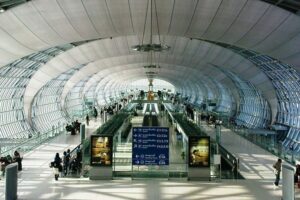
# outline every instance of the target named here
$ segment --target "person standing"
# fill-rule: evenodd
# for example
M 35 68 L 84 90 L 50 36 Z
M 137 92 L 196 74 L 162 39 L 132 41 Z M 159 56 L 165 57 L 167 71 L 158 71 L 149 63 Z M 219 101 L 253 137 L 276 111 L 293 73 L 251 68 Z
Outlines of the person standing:
M 70 154 L 65 151 L 63 153 L 64 157 L 63 155 L 63 169 L 64 175 L 65 177 L 68 173 L 69 167 L 70 158 Z
M 19 152 L 17 151 L 14 152 L 13 161 L 18 163 L 18 171 L 21 171 L 22 169 L 22 157 L 21 157 Z
M 273 165 L 274 171 L 276 177 L 275 179 L 274 186 L 278 186 L 279 184 L 280 178 L 281 168 L 282 160 L 280 159 L 278 159 L 276 163 Z
M 87 113 L 86 118 L 86 123 L 88 127 L 89 124 L 89 115 Z
M 95 122 L 97 120 L 98 112 L 95 106 L 94 108 L 94 112 L 93 110 L 94 114 Z

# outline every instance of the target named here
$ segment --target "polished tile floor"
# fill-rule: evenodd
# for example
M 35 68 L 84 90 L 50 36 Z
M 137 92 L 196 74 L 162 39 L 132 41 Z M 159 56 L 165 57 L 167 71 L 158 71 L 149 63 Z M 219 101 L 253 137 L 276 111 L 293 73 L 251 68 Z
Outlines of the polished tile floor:
M 241 200 L 266 200 L 281 199 L 281 186 L 274 189 L 272 184 L 274 177 L 271 167 L 276 157 L 238 136 L 234 135 L 229 130 L 223 129 L 222 141 L 223 145 L 240 158 L 241 162 L 240 171 L 248 180 L 222 180 L 219 182 L 215 182 L 176 180 L 161 180 L 157 179 L 133 180 L 126 179 L 122 180 L 100 181 L 91 181 L 85 178 L 60 178 L 59 181 L 54 181 L 52 169 L 48 166 L 50 161 L 52 161 L 56 152 L 62 152 L 68 148 L 73 149 L 79 142 L 79 136 L 62 135 L 24 155 L 23 166 L 23 171 L 19 173 L 18 197 L 23 200 L 46 199 L 60 199 L 97 200 L 135 200 L 149 200 L 170 199 L 174 200 L 195 199 L 205 199 L 212 200 L 216 199 Z M 87 135 L 89 135 L 101 124 L 100 120 L 96 122 L 92 120 L 87 128 Z M 0 198 L 4 200 L 4 181 L 0 179 Z M 207 131 L 214 137 L 213 127 L 207 127 Z M 296 188 L 297 198 L 295 199 L 300 199 L 300 189 Z

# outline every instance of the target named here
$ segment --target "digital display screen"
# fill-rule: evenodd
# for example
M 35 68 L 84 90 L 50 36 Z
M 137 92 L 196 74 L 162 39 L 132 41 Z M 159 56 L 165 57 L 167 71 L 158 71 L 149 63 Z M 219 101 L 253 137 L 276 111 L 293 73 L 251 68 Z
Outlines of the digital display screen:
M 192 167 L 209 167 L 210 165 L 210 137 L 192 136 L 190 137 L 189 138 L 189 166 Z
M 92 136 L 91 137 L 91 165 L 104 166 L 111 166 L 112 164 L 112 137 L 110 136 L 100 136 L 94 135 Z

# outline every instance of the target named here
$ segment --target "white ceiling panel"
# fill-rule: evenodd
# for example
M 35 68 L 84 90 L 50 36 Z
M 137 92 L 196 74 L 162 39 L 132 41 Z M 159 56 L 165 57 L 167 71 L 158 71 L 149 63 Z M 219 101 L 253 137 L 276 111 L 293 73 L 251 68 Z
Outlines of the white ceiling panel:
M 235 73 L 240 74 L 242 74 L 244 79 L 248 80 L 253 77 L 252 76 L 253 74 L 247 72 L 248 69 L 249 71 L 249 69 L 257 73 L 254 74 L 260 73 L 260 70 L 254 65 L 250 62 L 244 59 L 236 65 L 233 69 Z
M 42 39 L 38 38 L 35 33 L 28 29 L 25 24 L 21 21 L 20 22 L 20 17 L 13 13 L 14 8 L 0 15 L 0 25 L 2 29 L 3 30 L 13 38 L 20 44 L 18 46 L 23 46 L 23 48 L 21 47 L 21 51 L 28 50 L 36 51 L 44 49 L 50 46 Z M 14 42 L 10 44 L 16 46 L 16 43 Z
M 173 6 L 175 2 L 174 0 L 166 0 L 160 1 L 156 0 L 156 7 L 158 18 L 158 20 L 159 30 L 161 34 L 165 34 L 168 33 L 172 15 L 173 7 Z M 152 19 L 156 20 L 156 17 Z M 140 0 L 136 0 L 134 1 L 138 1 Z M 154 6 L 153 8 L 155 8 Z
M 4 51 L 10 54 L 15 55 L 19 57 L 21 57 L 25 54 L 29 54 L 34 53 L 34 50 L 28 48 L 24 46 L 24 45 L 14 38 L 6 31 L 1 28 L 0 29 L 0 48 Z M 2 53 L 1 56 L 0 63 L 3 59 L 4 60 L 7 58 Z
M 226 32 L 219 40 L 220 41 L 226 43 L 232 44 L 234 43 L 244 36 L 257 22 L 268 8 L 270 5 L 267 4 L 259 1 L 253 0 L 249 0 L 251 1 L 247 1 L 247 3 L 238 17 Z
M 258 73 L 257 72 L 254 76 L 249 79 L 249 81 L 258 85 L 264 83 L 266 83 L 266 79 L 267 80 L 268 80 L 268 77 L 266 77 L 266 75 L 262 72 Z M 273 87 L 272 84 L 271 87 Z M 270 81 L 268 81 L 267 81 L 268 82 Z
M 35 5 L 31 2 L 23 6 L 27 9 L 25 9 L 22 7 L 16 7 L 16 9 L 12 10 L 13 12 L 24 25 L 39 38 L 39 39 L 47 44 L 52 46 L 53 44 L 62 43 L 68 43 L 46 22 L 40 12 L 36 9 Z
M 188 30 L 190 24 L 193 16 L 194 11 L 198 1 L 194 0 L 188 0 L 180 1 L 176 0 L 178 1 L 174 1 L 174 5 L 172 5 L 174 9 L 172 11 L 172 17 L 170 22 L 170 26 L 168 30 L 168 34 L 175 35 L 185 35 Z
M 0 56 L 1 54 L 0 65 L 1 67 L 0 68 L 5 66 L 5 65 L 10 63 L 14 61 L 20 57 L 18 56 L 17 56 L 1 48 L 0 49 Z M 1 38 L 0 40 L 1 42 Z M 0 32 L 1 33 L 1 30 Z M 0 35 L 1 37 L 1 34 Z
M 112 23 L 110 16 L 107 9 L 106 2 L 105 0 L 82 0 L 83 5 L 85 9 L 86 10 L 90 20 L 99 35 L 99 38 L 104 38 L 113 36 L 117 35 L 115 28 Z
M 246 47 L 253 49 L 257 45 L 261 42 L 263 42 L 265 38 L 266 38 L 275 30 L 287 19 L 290 14 L 290 13 L 284 10 L 278 8 L 274 6 L 270 6 L 255 25 L 251 27 L 251 28 L 247 33 L 247 34 L 243 36 L 240 40 L 235 43 L 237 46 L 241 46 Z
M 207 61 L 208 62 L 213 62 L 213 60 L 217 60 L 218 58 L 218 57 L 222 51 L 227 51 L 227 50 L 221 47 L 216 45 L 212 45 L 212 49 L 211 47 L 209 51 L 205 57 L 205 58 Z
M 211 23 L 212 23 L 217 12 L 221 4 L 222 0 L 203 0 L 198 2 L 197 6 L 189 28 L 185 34 L 191 37 L 200 38 L 205 34 L 207 29 L 209 28 Z M 190 12 L 193 13 L 192 9 Z
M 245 60 L 244 58 L 237 54 L 233 54 L 231 58 L 230 56 L 230 60 L 229 58 L 224 64 L 224 66 L 230 66 L 239 67 L 239 64 Z
M 83 48 L 82 47 L 78 48 L 73 48 L 66 52 L 67 54 L 64 53 L 58 56 L 62 58 L 65 57 L 67 61 L 68 59 L 71 60 L 76 61 L 77 64 L 89 62 L 89 59 L 88 61 L 86 55 L 82 54 L 81 48 Z
M 288 63 L 299 72 L 300 72 L 300 52 L 299 52 L 297 53 L 296 53 L 286 58 L 282 59 L 283 62 Z
M 292 38 L 284 44 L 277 48 L 272 51 L 271 55 L 272 55 L 280 60 L 282 60 L 286 58 L 294 55 L 300 52 L 300 32 L 298 35 Z M 300 64 L 300 63 L 299 63 L 295 66 L 299 68 Z
M 81 53 L 85 58 L 84 60 L 94 61 L 99 59 L 99 55 L 94 47 L 93 42 L 91 43 L 86 44 L 88 45 L 83 45 L 79 47 Z
M 240 13 L 245 5 L 247 1 L 248 0 L 228 0 L 226 1 L 222 1 L 220 5 L 219 6 L 218 11 L 215 15 L 210 25 L 203 36 L 201 37 L 207 38 L 210 40 L 217 40 L 228 30 Z
M 115 37 L 114 43 L 115 41 L 115 45 L 117 49 L 121 56 L 122 55 L 126 55 L 130 53 L 131 51 L 131 43 L 130 45 L 127 39 L 127 37 L 117 37 L 116 39 Z
M 144 32 L 145 16 L 146 18 L 147 8 L 147 1 L 135 0 L 129 0 L 130 9 L 131 13 L 132 21 L 133 25 L 134 33 L 140 33 L 139 36 L 139 42 L 142 43 L 142 33 Z M 149 8 L 148 9 L 149 11 Z M 149 19 L 149 16 L 148 17 Z M 149 26 L 149 23 L 148 24 Z
M 222 66 L 226 64 L 223 64 L 228 61 L 234 54 L 232 51 L 228 50 L 224 51 L 225 50 L 221 51 L 219 56 L 217 56 L 213 62 L 217 64 L 216 65 Z
M 70 3 L 70 0 L 58 0 L 57 2 L 60 8 L 72 26 L 79 34 L 81 36 L 84 38 L 91 38 L 89 39 L 98 38 L 99 36 L 97 30 L 92 22 L 89 17 L 83 4 L 81 0 L 72 0 L 72 3 Z
M 181 55 L 183 53 L 184 53 L 185 48 L 188 44 L 189 41 L 191 41 L 187 38 L 180 37 L 182 38 L 180 38 L 178 37 L 174 46 L 172 46 L 172 54 L 176 54 Z
M 256 45 L 255 49 L 260 52 L 266 52 L 266 54 L 272 55 L 272 51 L 275 49 L 280 48 L 280 46 L 298 34 L 299 34 L 300 30 L 299 16 L 298 16 L 294 14 L 290 14 L 286 20 L 276 29 L 262 42 Z
M 56 1 L 50 0 L 37 0 L 32 2 L 38 11 L 52 28 L 56 32 L 66 41 L 71 42 L 80 41 L 85 39 L 76 29 L 70 21 L 70 20 L 64 13 L 64 12 Z
M 129 1 L 121 0 L 114 0 L 112 1 L 106 1 L 107 5 L 108 13 L 111 17 L 113 25 L 117 31 L 117 32 L 121 33 L 125 35 L 129 35 L 134 33 L 133 29 L 133 25 L 131 21 L 130 8 L 128 2 Z

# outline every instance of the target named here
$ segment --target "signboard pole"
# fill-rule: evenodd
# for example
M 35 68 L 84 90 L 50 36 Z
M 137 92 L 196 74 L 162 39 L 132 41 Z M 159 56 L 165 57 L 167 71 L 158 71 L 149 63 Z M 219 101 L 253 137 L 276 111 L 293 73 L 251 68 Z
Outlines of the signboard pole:
M 289 166 L 284 164 L 283 166 L 282 164 L 282 200 L 294 200 L 295 198 L 294 175 L 294 170 L 293 168 Z
M 13 163 L 6 166 L 5 171 L 5 200 L 15 200 L 17 199 L 17 195 L 18 177 L 18 167 L 17 163 Z
M 80 128 L 80 135 L 81 143 L 82 145 L 85 138 L 85 124 L 81 123 Z
M 216 141 L 219 145 L 221 142 L 221 125 L 217 124 L 216 125 Z

